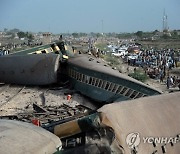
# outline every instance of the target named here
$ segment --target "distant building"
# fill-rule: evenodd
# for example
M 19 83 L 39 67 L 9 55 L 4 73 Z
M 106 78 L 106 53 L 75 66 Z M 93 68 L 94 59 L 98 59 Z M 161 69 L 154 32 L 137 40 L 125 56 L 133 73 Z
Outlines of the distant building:
M 51 36 L 52 34 L 48 32 L 47 33 L 43 33 L 42 43 L 44 44 L 48 44 L 51 43 Z

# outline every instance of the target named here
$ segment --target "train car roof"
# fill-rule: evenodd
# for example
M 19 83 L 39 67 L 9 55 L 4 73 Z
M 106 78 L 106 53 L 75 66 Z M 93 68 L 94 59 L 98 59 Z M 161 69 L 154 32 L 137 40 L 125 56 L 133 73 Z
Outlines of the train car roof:
M 96 57 L 91 57 L 87 55 L 78 55 L 78 56 L 70 58 L 68 61 L 69 64 L 71 64 L 91 70 L 96 71 L 107 74 L 124 79 L 125 80 L 127 80 L 138 84 L 144 86 L 148 88 L 150 88 L 160 93 L 162 93 L 161 91 L 153 87 L 147 85 L 139 81 L 124 74 L 119 72 L 118 71 L 113 69 L 108 66 L 107 65 L 103 60 L 99 58 L 100 59 L 94 58 Z
M 167 138 L 167 142 L 171 138 L 177 137 L 180 133 L 180 113 L 179 115 L 180 108 L 180 104 L 179 100 L 180 96 L 180 91 L 175 93 L 165 94 L 153 96 L 146 97 L 133 100 L 125 101 L 120 102 L 122 103 L 115 103 L 104 106 L 98 110 L 102 116 L 102 124 L 111 127 L 115 131 L 116 137 L 119 143 L 123 148 L 126 153 L 130 153 L 130 147 L 128 147 L 129 140 L 126 140 L 130 133 L 139 133 L 140 142 L 137 149 L 137 153 L 152 153 L 156 151 L 158 153 L 162 153 L 162 146 L 165 144 L 159 144 L 153 145 L 151 140 L 151 143 L 145 143 L 143 138 L 150 137 L 156 137 L 163 138 L 161 137 Z M 166 143 L 164 148 L 167 153 L 179 153 L 180 149 L 180 136 L 179 141 L 175 143 L 171 144 L 172 143 Z
M 40 154 L 42 153 L 51 154 L 57 151 L 58 148 L 61 148 L 62 144 L 59 138 L 53 134 L 40 127 L 38 127 L 32 124 L 13 120 L 0 120 L 0 153 L 5 154 L 15 153 L 22 154 L 29 153 L 36 154 L 36 153 Z
M 51 44 L 48 44 L 39 46 L 36 47 L 30 48 L 23 50 L 22 50 L 8 54 L 11 55 L 25 55 L 39 50 L 43 50 L 51 47 Z

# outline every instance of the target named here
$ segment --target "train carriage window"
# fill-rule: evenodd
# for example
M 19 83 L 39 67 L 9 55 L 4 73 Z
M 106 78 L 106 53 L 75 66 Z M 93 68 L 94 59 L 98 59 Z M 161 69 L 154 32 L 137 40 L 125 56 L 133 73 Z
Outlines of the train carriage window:
M 82 75 L 83 74 L 79 73 L 79 81 L 82 81 Z
M 82 78 L 82 82 L 86 83 L 85 82 L 85 75 L 83 73 Z
M 125 95 L 126 96 L 128 96 L 129 97 L 133 91 L 132 89 L 129 89 Z
M 72 77 L 74 78 L 75 77 L 75 73 L 73 69 L 72 71 Z
M 108 90 L 111 91 L 112 91 L 115 84 L 113 83 L 111 83 Z
M 77 73 L 78 72 L 74 71 L 75 75 L 74 78 L 77 79 Z
M 90 80 L 90 77 L 89 76 L 85 76 L 86 83 L 89 84 Z
M 114 86 L 112 90 L 112 92 L 115 92 L 117 90 L 118 86 L 117 84 L 114 84 Z
M 44 50 L 42 50 L 41 53 L 46 53 L 46 51 Z
M 139 98 L 143 96 L 143 95 L 144 94 L 140 93 L 134 98 Z
M 78 80 L 79 74 L 80 73 L 76 72 L 76 78 L 75 76 L 76 80 Z
M 124 87 L 123 87 L 122 91 L 119 93 L 124 94 L 128 88 Z
M 86 76 L 86 83 L 89 84 L 92 82 L 92 78 L 88 76 Z
M 75 72 L 76 71 L 72 70 L 72 77 L 75 78 Z
M 96 79 L 95 86 L 98 86 L 99 83 L 99 79 Z
M 135 98 L 135 97 L 138 93 L 139 92 L 135 91 L 130 95 L 130 98 Z
M 77 79 L 77 73 L 78 72 L 74 71 L 74 78 Z
M 101 87 L 103 83 L 103 82 L 100 78 L 99 81 L 98 87 Z
M 101 88 L 105 89 L 106 83 L 106 81 L 103 81 L 102 86 Z
M 92 77 L 92 85 L 95 85 L 96 79 L 97 78 Z
M 119 86 L 116 92 L 117 94 L 121 92 L 119 91 L 121 91 L 123 87 L 119 85 Z
M 108 81 L 105 86 L 105 90 L 109 90 L 108 89 L 110 85 L 110 83 Z
M 79 81 L 82 81 L 82 75 L 83 74 L 79 73 Z
M 80 73 L 78 72 L 77 80 L 81 81 L 80 80 Z

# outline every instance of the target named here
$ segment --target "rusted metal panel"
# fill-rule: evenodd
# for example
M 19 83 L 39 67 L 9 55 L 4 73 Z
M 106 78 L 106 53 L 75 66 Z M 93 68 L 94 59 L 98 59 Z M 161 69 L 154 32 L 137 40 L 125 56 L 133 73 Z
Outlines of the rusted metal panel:
M 16 56 L 12 55 L 0 57 L 0 82 L 9 83 L 19 84 L 30 85 L 45 85 L 49 84 L 54 83 L 57 81 L 57 71 L 59 67 L 59 55 L 53 54 L 40 54 L 38 55 L 30 55 Z

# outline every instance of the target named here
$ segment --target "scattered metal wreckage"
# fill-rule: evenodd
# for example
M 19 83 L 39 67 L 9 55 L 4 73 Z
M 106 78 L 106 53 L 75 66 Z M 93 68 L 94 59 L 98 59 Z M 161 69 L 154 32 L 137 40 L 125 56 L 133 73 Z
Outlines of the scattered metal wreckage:
M 180 150 L 180 118 L 179 111 L 180 107 L 179 102 L 180 91 L 175 93 L 153 96 L 126 101 L 122 101 L 121 103 L 115 103 L 106 105 L 99 109 L 98 108 L 98 112 L 76 120 L 71 121 L 58 125 L 54 128 L 54 132 L 60 137 L 63 144 L 62 153 L 87 153 L 92 150 L 95 153 L 140 153 L 138 154 L 147 153 L 173 153 L 178 154 Z
M 66 122 L 66 121 L 78 118 L 85 116 L 93 112 L 93 110 L 82 105 L 78 105 L 73 107 L 68 105 L 64 104 L 60 106 L 41 106 L 37 104 L 33 103 L 33 110 L 29 110 L 25 112 L 21 113 L 16 113 L 18 114 L 14 115 L 1 116 L 0 119 L 5 119 L 18 120 L 31 123 L 33 122 L 35 124 L 44 128 L 47 128 L 47 124 L 48 126 L 48 127 L 62 123 Z
M 159 95 L 161 92 L 130 78 L 111 71 L 109 68 L 105 69 L 98 65 L 99 64 L 99 63 L 87 65 L 90 60 L 86 57 L 87 60 L 78 57 L 70 59 L 67 63 L 59 64 L 64 67 L 63 74 L 70 78 L 70 82 L 74 89 L 75 89 L 95 100 L 100 97 L 100 102 L 107 103 L 116 101 L 118 103 L 106 105 L 98 110 L 97 112 L 83 106 L 72 107 L 65 105 L 53 107 L 54 106 L 40 106 L 36 104 L 33 104 L 33 111 L 29 113 L 23 113 L 1 117 L 2 118 L 14 119 L 27 122 L 31 122 L 59 136 L 62 142 L 62 150 L 56 153 L 111 153 L 147 153 L 147 151 L 151 153 L 161 152 L 165 153 L 167 150 L 177 153 L 180 149 L 178 143 L 172 146 L 172 144 L 156 146 L 156 144 L 138 144 L 129 147 L 125 140 L 129 133 L 136 132 L 145 137 L 148 136 L 173 136 L 179 134 L 179 128 L 180 118 L 178 114 L 179 110 L 178 98 L 180 94 L 178 93 L 163 95 Z M 54 54 L 47 54 L 50 58 Z M 166 129 L 159 129 L 160 126 Z M 150 96 L 150 97 L 140 98 L 145 96 Z M 35 51 L 32 51 L 36 54 L 39 54 Z M 98 66 L 98 70 L 94 67 Z M 131 98 L 133 100 L 126 101 Z M 37 55 L 33 55 L 32 57 L 38 56 Z M 57 59 L 58 55 L 54 57 Z M 72 60 L 76 61 L 74 64 Z M 149 95 L 156 95 L 158 96 L 151 96 Z M 90 94 L 94 91 L 93 95 Z
M 147 97 L 116 103 L 105 105 L 101 108 L 96 111 L 93 111 L 86 109 L 90 112 L 85 112 L 82 110 L 82 116 L 76 115 L 69 118 L 58 119 L 55 114 L 56 120 L 53 119 L 49 120 L 45 119 L 41 126 L 47 130 L 55 134 L 60 138 L 62 143 L 62 147 L 61 151 L 55 153 L 123 153 L 169 153 L 173 153 L 178 154 L 180 150 L 180 119 L 179 112 L 180 108 L 179 101 L 180 92 L 176 92 L 174 93 L 166 94 Z M 47 114 L 49 111 L 49 109 L 34 104 L 34 108 L 38 114 Z M 65 105 L 65 112 L 69 114 L 68 109 Z M 62 108 L 54 109 L 53 107 L 53 111 L 62 110 Z M 37 121 L 34 121 L 36 125 Z

